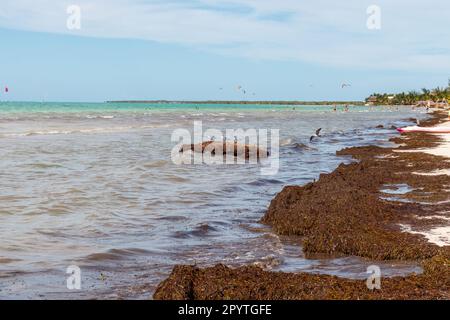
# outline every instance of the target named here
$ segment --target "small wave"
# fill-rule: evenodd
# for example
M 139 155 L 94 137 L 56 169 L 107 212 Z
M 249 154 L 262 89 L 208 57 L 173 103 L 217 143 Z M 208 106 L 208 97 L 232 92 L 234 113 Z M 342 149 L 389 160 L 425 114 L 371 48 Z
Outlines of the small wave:
M 290 138 L 286 139 L 284 139 L 280 141 L 279 145 L 282 147 L 283 146 L 287 146 L 292 144 L 293 142 L 294 141 Z
M 146 168 L 158 168 L 166 166 L 169 162 L 165 160 L 159 160 L 157 161 L 151 162 L 143 164 L 143 167 Z
M 269 271 L 279 266 L 283 263 L 283 258 L 279 257 L 275 255 L 272 254 L 265 257 L 264 257 L 258 261 L 254 262 L 253 265 L 257 266 L 265 270 Z
M 59 164 L 47 163 L 32 163 L 30 164 L 27 165 L 34 168 L 44 169 L 55 168 L 62 168 L 63 166 Z
M 316 150 L 306 144 L 300 142 L 296 142 L 296 141 L 290 138 L 283 140 L 280 143 L 280 147 L 288 147 L 295 150 Z
M 150 253 L 151 252 L 143 249 L 135 248 L 130 248 L 128 249 L 113 249 L 106 251 L 108 252 L 97 253 L 91 254 L 84 258 L 85 261 L 95 261 L 119 260 L 139 255 L 146 255 Z
M 283 182 L 283 181 L 275 179 L 258 179 L 260 180 L 256 180 L 249 183 L 247 183 L 247 185 L 256 186 L 263 186 L 269 184 L 282 184 Z
M 167 123 L 163 125 L 156 125 L 134 126 L 112 127 L 80 129 L 74 130 L 57 130 L 39 131 L 35 131 L 19 133 L 8 133 L 2 134 L 2 137 L 27 137 L 41 135 L 58 135 L 81 134 L 87 134 L 106 133 L 125 132 L 131 130 L 143 129 L 160 128 L 165 128 L 169 126 Z
M 311 147 L 305 144 L 301 143 L 295 143 L 290 146 L 294 149 L 303 150 L 318 150 L 316 149 Z
M 99 119 L 97 118 L 106 119 L 114 119 L 115 117 L 116 116 L 108 115 L 99 115 L 101 116 L 95 115 L 87 115 L 86 118 L 89 119 Z
M 162 217 L 155 218 L 155 220 L 161 220 L 165 221 L 176 222 L 188 220 L 189 219 L 183 216 L 164 216 Z
M 219 231 L 218 230 L 218 229 L 213 227 L 206 223 L 201 224 L 194 228 L 196 229 L 186 231 L 177 231 L 173 236 L 178 239 L 185 239 L 193 237 L 199 237 L 199 238 L 212 236 L 210 233 Z
M 18 262 L 22 260 L 18 259 L 4 258 L 0 258 L 0 264 L 8 264 Z
M 232 187 L 227 187 L 223 189 L 223 192 L 227 193 L 231 193 L 240 192 L 244 191 L 245 189 L 240 186 L 230 186 Z
M 168 175 L 164 177 L 169 181 L 174 182 L 180 182 L 178 183 L 185 182 L 189 182 L 191 179 L 176 175 Z

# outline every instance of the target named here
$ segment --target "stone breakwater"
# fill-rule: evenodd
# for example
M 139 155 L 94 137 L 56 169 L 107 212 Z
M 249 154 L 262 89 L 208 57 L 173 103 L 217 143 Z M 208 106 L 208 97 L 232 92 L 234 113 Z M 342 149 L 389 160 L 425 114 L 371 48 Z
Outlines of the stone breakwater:
M 276 234 L 301 236 L 303 250 L 307 256 L 314 254 L 339 254 L 360 256 L 376 260 L 410 260 L 419 262 L 425 271 L 421 274 L 404 277 L 387 278 L 382 280 L 382 290 L 368 291 L 364 281 L 339 278 L 334 276 L 297 273 L 267 272 L 253 265 L 232 269 L 222 265 L 203 269 L 192 266 L 176 266 L 169 278 L 159 285 L 154 295 L 154 299 L 450 299 L 450 246 L 444 242 L 439 245 L 423 235 L 429 230 L 448 227 L 450 214 L 450 180 L 447 174 L 426 174 L 432 172 L 446 172 L 450 167 L 450 163 L 447 158 L 421 151 L 439 146 L 442 142 L 442 137 L 425 133 L 410 133 L 391 140 L 400 146 L 393 148 L 382 148 L 374 146 L 343 149 L 337 155 L 352 156 L 356 161 L 348 165 L 342 164 L 332 173 L 321 175 L 317 181 L 303 186 L 287 186 L 273 200 L 261 222 L 271 226 Z M 432 126 L 443 122 L 445 115 L 437 113 L 423 125 Z M 408 192 L 394 192 L 395 198 L 389 190 L 397 190 L 399 186 L 408 186 Z

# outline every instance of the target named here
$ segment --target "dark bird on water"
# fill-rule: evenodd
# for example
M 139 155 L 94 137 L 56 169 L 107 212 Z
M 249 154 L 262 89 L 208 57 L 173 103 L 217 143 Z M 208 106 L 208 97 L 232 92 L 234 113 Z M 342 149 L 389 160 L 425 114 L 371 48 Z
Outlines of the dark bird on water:
M 316 134 L 319 138 L 321 136 L 320 133 L 322 129 L 323 128 L 320 128 L 316 130 Z
M 323 128 L 320 128 L 316 130 L 316 134 L 315 136 L 311 136 L 310 138 L 310 142 L 312 142 L 315 137 L 321 137 L 320 133 L 322 129 Z

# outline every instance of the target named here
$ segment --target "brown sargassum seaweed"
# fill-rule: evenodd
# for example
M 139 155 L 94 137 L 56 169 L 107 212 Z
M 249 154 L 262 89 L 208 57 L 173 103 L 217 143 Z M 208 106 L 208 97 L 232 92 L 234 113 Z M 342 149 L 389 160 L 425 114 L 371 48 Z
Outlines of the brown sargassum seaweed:
M 360 256 L 376 260 L 411 260 L 420 262 L 424 270 L 423 274 L 382 279 L 382 290 L 369 291 L 364 281 L 339 278 L 334 276 L 297 273 L 269 272 L 252 265 L 235 269 L 220 265 L 210 268 L 200 269 L 194 266 L 176 266 L 169 278 L 159 285 L 154 295 L 154 299 L 450 299 L 450 246 L 440 247 L 429 242 L 421 235 L 402 232 L 400 225 L 409 225 L 415 231 L 425 230 L 448 223 L 444 218 L 450 211 L 450 178 L 446 175 L 429 176 L 415 174 L 450 168 L 448 159 L 423 153 L 415 149 L 435 147 L 440 141 L 439 136 L 423 133 L 413 133 L 392 139 L 401 146 L 394 148 L 384 148 L 373 146 L 343 149 L 337 155 L 350 156 L 358 161 L 348 164 L 342 164 L 330 174 L 323 174 L 316 182 L 301 186 L 286 186 L 273 200 L 262 222 L 271 226 L 275 232 L 281 235 L 301 236 L 303 250 L 307 256 L 315 254 L 339 254 Z M 383 200 L 383 186 L 406 184 L 413 190 L 404 195 L 395 195 L 405 201 Z M 444 115 L 435 113 L 433 118 L 421 125 L 433 125 L 443 120 Z

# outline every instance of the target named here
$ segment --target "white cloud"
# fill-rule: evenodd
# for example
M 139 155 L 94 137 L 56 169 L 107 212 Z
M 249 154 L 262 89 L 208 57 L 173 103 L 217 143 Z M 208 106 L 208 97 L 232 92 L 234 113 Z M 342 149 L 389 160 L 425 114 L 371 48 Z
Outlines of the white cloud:
M 450 17 L 450 3 L 446 0 L 430 0 L 426 2 L 417 0 L 348 0 L 344 1 L 324 0 L 309 1 L 305 0 L 153 0 L 70 0 L 2 0 L 0 7 L 0 27 L 32 31 L 112 38 L 132 38 L 192 46 L 221 54 L 240 56 L 256 59 L 291 59 L 333 66 L 356 67 L 379 69 L 450 70 L 450 29 L 447 25 Z M 378 4 L 382 10 L 382 30 L 372 32 L 366 28 L 366 8 L 372 4 Z M 77 32 L 66 29 L 67 5 L 80 5 L 82 9 L 82 29 Z

